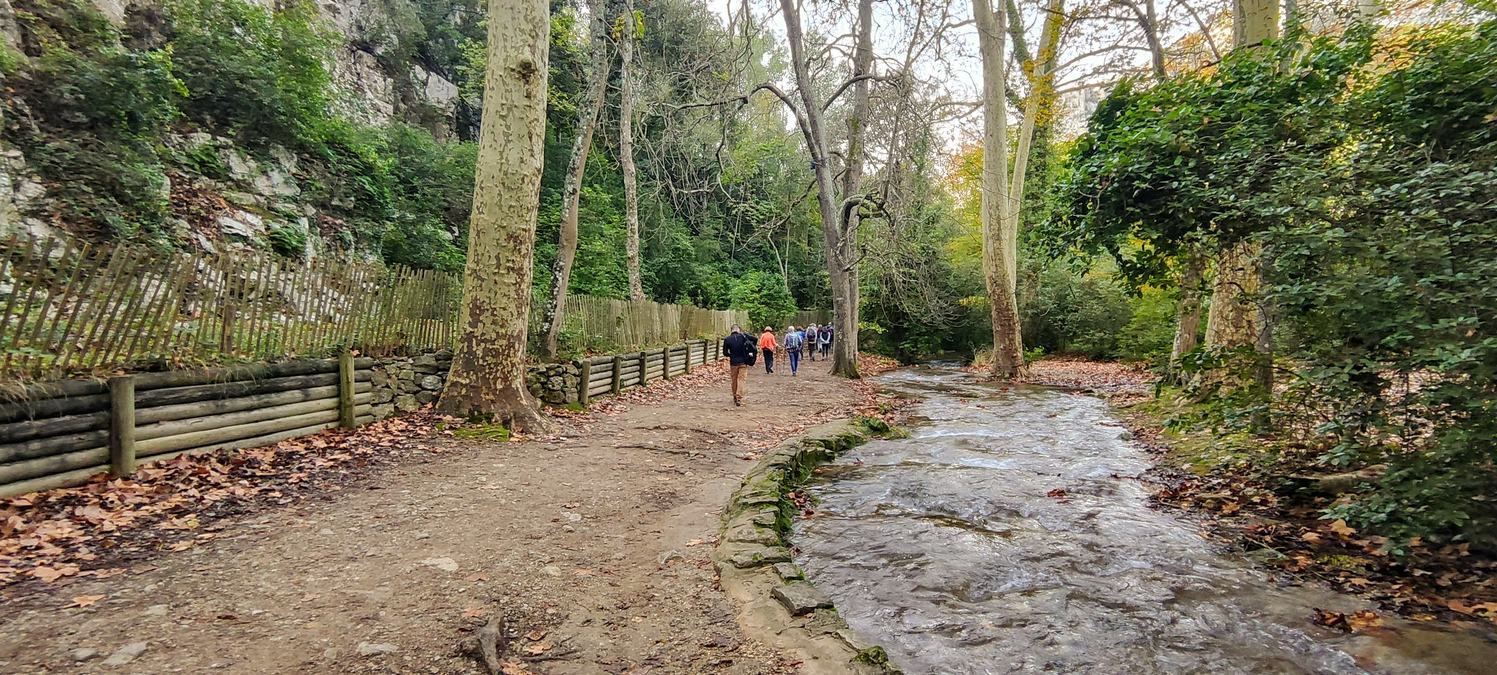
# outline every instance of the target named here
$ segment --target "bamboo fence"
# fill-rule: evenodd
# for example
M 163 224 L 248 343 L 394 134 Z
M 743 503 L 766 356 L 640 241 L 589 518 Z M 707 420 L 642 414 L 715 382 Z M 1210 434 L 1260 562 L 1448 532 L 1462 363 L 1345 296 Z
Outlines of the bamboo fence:
M 323 256 L 308 260 L 281 256 L 269 251 L 163 251 L 139 245 L 98 246 L 68 237 L 41 239 L 13 234 L 0 243 L 0 381 L 45 379 L 137 367 L 161 368 L 305 357 L 328 357 L 347 347 L 374 356 L 449 348 L 454 343 L 462 283 L 460 275 Z M 689 306 L 572 296 L 568 301 L 568 319 L 593 338 L 616 348 L 629 349 L 725 332 L 743 313 L 704 310 Z

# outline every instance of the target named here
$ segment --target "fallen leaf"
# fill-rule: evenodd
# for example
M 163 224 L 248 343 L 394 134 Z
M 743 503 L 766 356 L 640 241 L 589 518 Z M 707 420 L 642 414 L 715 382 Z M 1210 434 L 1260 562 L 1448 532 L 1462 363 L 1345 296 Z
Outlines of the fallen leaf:
M 82 595 L 73 597 L 71 603 L 66 607 L 71 608 L 77 608 L 88 607 L 93 605 L 107 597 L 106 595 Z
M 41 566 L 31 569 L 31 575 L 47 583 L 52 583 L 63 577 L 75 575 L 79 572 L 79 567 L 72 565 L 66 565 L 59 567 Z
M 1358 632 L 1366 632 L 1373 629 L 1381 628 L 1383 623 L 1381 617 L 1374 612 L 1369 610 L 1360 610 L 1348 616 L 1346 620 L 1351 631 Z
M 489 610 L 484 607 L 470 607 L 464 610 L 462 614 L 463 618 L 481 618 L 485 616 L 489 613 Z
M 1329 610 L 1314 608 L 1314 617 L 1311 619 L 1314 624 L 1347 632 L 1352 630 L 1346 614 Z
M 1342 519 L 1338 519 L 1328 524 L 1327 529 L 1341 537 L 1345 538 L 1350 536 L 1356 534 L 1356 530 L 1352 528 Z
M 553 645 L 548 641 L 541 641 L 536 643 L 525 646 L 523 650 L 527 656 L 534 656 L 542 654 L 551 649 Z

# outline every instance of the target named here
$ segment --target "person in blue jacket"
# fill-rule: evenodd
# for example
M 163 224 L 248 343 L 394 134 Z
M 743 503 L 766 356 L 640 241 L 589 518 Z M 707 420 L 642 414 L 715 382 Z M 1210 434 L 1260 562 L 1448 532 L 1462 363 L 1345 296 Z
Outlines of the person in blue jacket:
M 787 356 L 792 376 L 797 376 L 798 366 L 806 338 L 804 332 L 798 330 L 794 325 L 790 325 L 787 329 L 782 346 Z

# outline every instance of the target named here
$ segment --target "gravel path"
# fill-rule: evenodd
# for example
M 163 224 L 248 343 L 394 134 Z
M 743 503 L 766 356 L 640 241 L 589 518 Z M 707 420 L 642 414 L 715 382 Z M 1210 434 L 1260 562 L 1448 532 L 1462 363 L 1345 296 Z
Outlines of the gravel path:
M 5 604 L 0 610 L 0 672 L 415 672 L 448 673 L 480 672 L 462 645 L 491 617 L 503 616 L 511 642 L 507 655 L 515 673 L 775 673 L 795 670 L 782 655 L 743 636 L 708 559 L 722 504 L 751 463 L 749 450 L 823 420 L 844 415 L 863 400 L 860 389 L 824 374 L 819 362 L 799 376 L 752 374 L 747 407 L 732 407 L 721 366 L 695 376 L 697 386 L 677 389 L 672 400 L 625 406 L 591 420 L 573 421 L 555 438 L 514 443 L 471 442 L 434 434 L 428 441 L 440 452 L 407 461 L 324 497 L 228 520 L 214 542 L 179 553 L 164 553 L 115 578 L 81 580 Z M 68 607 L 74 597 L 105 596 L 87 607 Z

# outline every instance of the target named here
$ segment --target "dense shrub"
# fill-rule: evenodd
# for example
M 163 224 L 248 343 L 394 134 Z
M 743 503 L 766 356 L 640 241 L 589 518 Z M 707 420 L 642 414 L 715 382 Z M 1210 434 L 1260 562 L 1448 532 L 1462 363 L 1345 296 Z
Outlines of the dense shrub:
M 1138 295 L 1130 297 L 1132 315 L 1129 321 L 1117 334 L 1116 356 L 1122 360 L 1145 362 L 1157 368 L 1166 366 L 1174 343 L 1176 323 L 1177 295 L 1151 286 L 1143 288 Z
M 1497 476 L 1497 258 L 1497 125 L 1491 124 L 1497 74 L 1497 21 L 1374 36 L 1366 25 L 1341 36 L 1309 38 L 1296 34 L 1261 53 L 1237 52 L 1210 72 L 1177 78 L 1149 89 L 1123 86 L 1101 106 L 1077 149 L 1068 190 L 1075 243 L 1113 250 L 1136 287 L 1163 276 L 1184 243 L 1225 247 L 1246 239 L 1262 246 L 1263 289 L 1251 299 L 1264 308 L 1273 337 L 1250 360 L 1290 374 L 1275 388 L 1260 386 L 1227 391 L 1210 403 L 1225 422 L 1250 421 L 1253 428 L 1303 451 L 1328 470 L 1385 464 L 1389 470 L 1372 490 L 1343 497 L 1327 514 L 1392 537 L 1394 549 L 1416 536 L 1435 541 L 1463 541 L 1497 552 L 1497 505 L 1490 493 Z M 1244 362 L 1237 351 L 1200 354 L 1191 361 L 1204 369 L 1232 372 Z
M 52 186 L 51 194 L 68 220 L 108 236 L 130 236 L 138 231 L 158 229 L 168 216 L 167 167 L 157 154 L 156 142 L 179 115 L 178 104 L 186 92 L 167 52 L 133 52 L 120 46 L 118 33 L 94 8 L 78 1 L 44 1 L 17 5 L 17 18 L 23 30 L 22 41 L 30 60 L 13 64 L 15 74 L 9 81 L 12 91 L 7 100 L 6 140 L 23 150 L 40 176 Z
M 1021 323 L 1025 348 L 1042 348 L 1047 354 L 1073 354 L 1096 358 L 1116 357 L 1119 334 L 1134 316 L 1126 291 L 1109 276 L 1096 272 L 1077 272 L 1064 264 L 1038 263 L 1022 272 L 1019 293 Z
M 250 145 L 278 144 L 312 152 L 320 151 L 327 125 L 333 120 L 331 77 L 328 66 L 335 40 L 316 20 L 316 7 L 307 0 L 284 2 L 274 13 L 242 0 L 173 0 L 167 4 L 171 58 L 188 92 L 183 108 L 184 115 L 201 125 L 235 135 Z
M 787 318 L 793 314 L 796 309 L 794 301 L 786 287 L 783 278 L 777 275 L 755 270 L 739 277 L 733 282 L 731 294 L 733 308 L 747 312 L 751 325 L 742 327 L 747 331 L 757 332 L 767 325 L 779 329 Z

